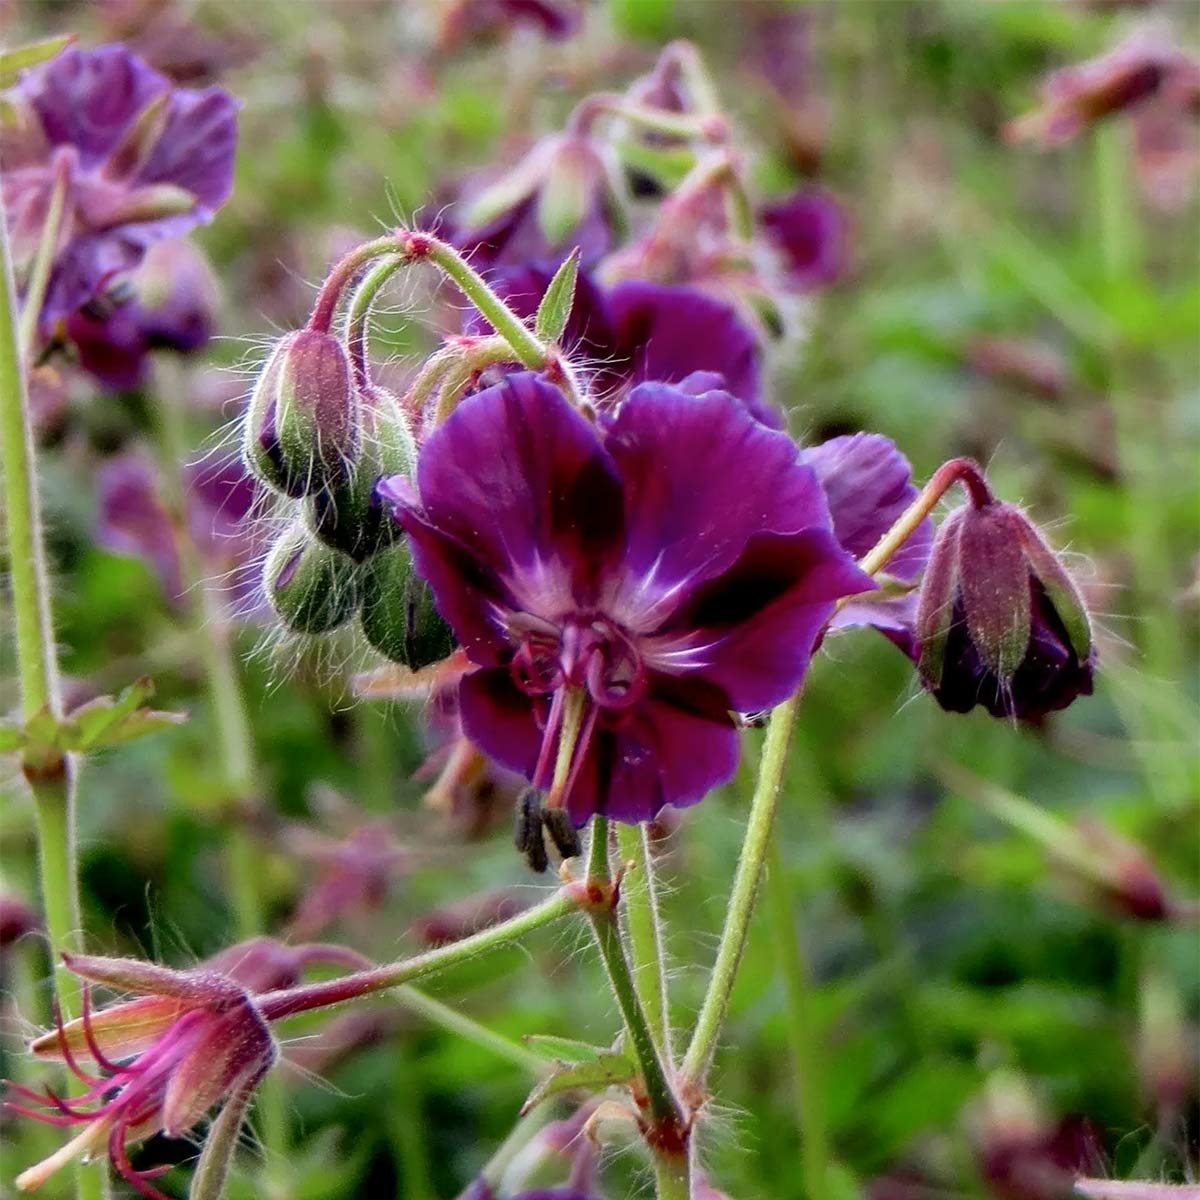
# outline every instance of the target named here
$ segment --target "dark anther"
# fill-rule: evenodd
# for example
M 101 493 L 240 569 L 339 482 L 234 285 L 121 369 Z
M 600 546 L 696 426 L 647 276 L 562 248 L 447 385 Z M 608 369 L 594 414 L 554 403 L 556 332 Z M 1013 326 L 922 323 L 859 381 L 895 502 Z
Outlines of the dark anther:
M 542 822 L 547 832 L 564 859 L 578 856 L 581 852 L 581 845 L 578 833 L 566 811 L 561 808 L 548 808 L 542 812 Z
M 537 789 L 527 788 L 519 794 L 515 808 L 515 819 L 514 842 L 518 851 L 526 854 L 532 842 L 541 840 L 541 796 Z

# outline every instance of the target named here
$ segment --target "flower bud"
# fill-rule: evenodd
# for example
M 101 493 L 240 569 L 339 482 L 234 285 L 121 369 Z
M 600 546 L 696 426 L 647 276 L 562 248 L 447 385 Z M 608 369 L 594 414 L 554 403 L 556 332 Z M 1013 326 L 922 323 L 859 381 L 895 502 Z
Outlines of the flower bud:
M 396 475 L 412 476 L 416 460 L 416 447 L 409 421 L 394 396 L 379 388 L 368 388 L 360 397 L 362 423 L 359 456 L 345 477 L 312 495 L 308 515 L 310 528 L 323 543 L 362 562 L 399 538 L 402 532 L 374 495 L 374 489 L 380 478 Z
M 245 426 L 244 453 L 248 467 L 260 480 L 289 496 L 301 497 L 342 481 L 357 458 L 359 449 L 358 396 L 352 385 L 350 366 L 345 350 L 338 338 L 316 329 L 307 328 L 284 336 L 264 369 L 252 395 Z
M 1031 719 L 1068 706 L 1077 696 L 1091 694 L 1095 654 L 1089 618 L 1078 589 L 1038 530 L 1020 510 L 1009 504 L 976 500 L 950 514 L 937 532 L 922 587 L 917 617 L 918 667 L 924 685 L 947 711 L 966 712 L 980 703 L 994 716 Z
M 264 570 L 264 590 L 274 611 L 285 626 L 293 632 L 313 635 L 326 633 L 347 622 L 357 609 L 361 598 L 357 566 L 350 558 L 314 540 L 301 523 L 297 522 L 287 529 L 269 553 Z
M 446 658 L 454 648 L 454 637 L 449 627 L 436 610 L 428 584 L 415 573 L 407 544 L 401 544 L 377 555 L 362 570 L 362 598 L 361 627 L 368 643 L 390 660 L 415 671 Z

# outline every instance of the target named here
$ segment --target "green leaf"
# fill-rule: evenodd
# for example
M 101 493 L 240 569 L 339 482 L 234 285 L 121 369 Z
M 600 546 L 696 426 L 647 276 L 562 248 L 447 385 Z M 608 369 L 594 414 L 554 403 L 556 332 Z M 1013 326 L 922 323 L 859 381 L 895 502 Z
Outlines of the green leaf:
M 611 1086 L 628 1083 L 635 1078 L 637 1072 L 634 1062 L 624 1055 L 610 1052 L 599 1053 L 595 1061 L 582 1062 L 567 1066 L 553 1072 L 534 1087 L 521 1109 L 522 1116 L 543 1100 L 566 1091 L 581 1089 L 594 1093 L 601 1092 Z
M 554 1060 L 565 1063 L 596 1062 L 604 1054 L 610 1051 L 610 1047 L 598 1047 L 578 1040 L 548 1035 L 525 1035 L 522 1040 L 534 1051 Z
M 0 87 L 8 87 L 16 82 L 21 71 L 53 58 L 76 39 L 76 34 L 67 34 L 32 43 L 6 51 L 0 51 Z
M 64 735 L 71 740 L 70 749 L 85 749 L 93 746 L 106 744 L 105 735 L 136 710 L 142 702 L 153 694 L 153 686 L 149 678 L 142 678 L 121 692 L 117 698 L 106 696 L 97 698 L 73 711 L 63 722 Z
M 7 753 L 21 749 L 24 742 L 24 730 L 14 722 L 0 722 L 0 753 Z
M 550 283 L 539 305 L 535 321 L 535 334 L 542 340 L 556 342 L 561 338 L 569 319 L 573 303 L 580 261 L 580 250 L 577 246 L 558 269 Z

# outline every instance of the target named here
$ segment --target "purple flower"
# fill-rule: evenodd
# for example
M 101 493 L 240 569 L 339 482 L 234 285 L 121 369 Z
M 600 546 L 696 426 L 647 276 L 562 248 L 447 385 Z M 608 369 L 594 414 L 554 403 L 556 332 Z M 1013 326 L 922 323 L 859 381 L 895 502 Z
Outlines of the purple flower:
M 148 1182 L 161 1171 L 138 1171 L 129 1163 L 129 1146 L 161 1131 L 174 1138 L 185 1134 L 216 1104 L 228 1102 L 244 1106 L 278 1055 L 269 1028 L 245 989 L 227 976 L 203 969 L 179 971 L 130 960 L 71 955 L 63 957 L 68 968 L 80 978 L 138 994 L 136 999 L 117 1004 L 93 1016 L 85 999 L 84 1016 L 32 1042 L 34 1054 L 63 1062 L 87 1089 L 67 1102 L 51 1092 L 40 1093 L 9 1083 L 9 1091 L 39 1106 L 36 1110 L 8 1102 L 8 1107 L 47 1124 L 84 1128 L 54 1154 L 22 1173 L 15 1182 L 19 1191 L 33 1190 L 74 1159 L 93 1156 L 104 1145 L 115 1169 L 138 1193 L 153 1200 L 168 1199 Z
M 103 385 L 116 391 L 139 387 L 145 380 L 148 355 L 152 349 L 165 348 L 188 354 L 204 346 L 211 336 L 216 302 L 216 285 L 209 265 L 200 252 L 184 239 L 154 243 L 130 281 L 130 298 L 115 303 L 106 296 L 93 298 L 66 318 L 66 335 L 78 353 L 80 365 Z
M 825 492 L 835 534 L 842 547 L 857 560 L 869 552 L 917 496 L 909 462 L 890 439 L 878 434 L 861 433 L 835 438 L 800 451 L 801 461 L 813 468 Z M 932 522 L 924 521 L 889 562 L 886 570 L 891 579 L 908 587 L 898 595 L 885 588 L 847 604 L 831 619 L 831 629 L 868 625 L 877 628 L 911 657 L 914 653 L 913 628 L 916 616 L 916 593 L 912 588 L 926 565 L 933 534 Z
M 150 243 L 180 235 L 211 218 L 230 193 L 236 137 L 236 104 L 223 89 L 181 90 L 119 44 L 89 50 L 71 47 L 49 62 L 26 73 L 15 90 L 17 103 L 27 109 L 24 127 L 4 142 L 3 192 L 19 275 L 27 269 L 38 247 L 55 187 L 64 186 L 64 208 L 52 271 L 40 319 L 43 334 L 53 334 L 56 324 L 138 265 Z
M 584 264 L 592 264 L 610 250 L 626 226 L 625 199 L 618 165 L 610 148 L 585 132 L 569 131 L 539 141 L 511 171 L 466 203 L 463 218 L 452 221 L 451 239 L 477 269 L 536 265 L 553 270 L 578 246 Z
M 1091 695 L 1096 653 L 1087 610 L 1075 584 L 1039 532 L 1019 509 L 973 493 L 972 501 L 951 513 L 938 530 L 922 585 L 917 618 L 918 667 L 924 685 L 947 711 L 965 712 L 981 704 L 994 716 L 1034 719 L 1071 704 L 1079 695 Z
M 222 583 L 233 609 L 246 616 L 262 603 L 258 565 L 261 532 L 251 518 L 263 495 L 257 484 L 246 474 L 238 457 L 216 452 L 188 467 L 185 473 L 190 534 L 209 572 Z M 97 542 L 111 551 L 140 558 L 155 570 L 169 599 L 181 602 L 184 590 L 181 573 L 176 525 L 160 497 L 159 472 L 153 463 L 133 452 L 109 460 L 100 470 L 97 483 L 99 503 Z
M 799 290 L 810 290 L 831 284 L 846 272 L 848 263 L 848 222 L 843 208 L 831 194 L 821 189 L 801 189 L 788 199 L 765 206 L 759 214 L 759 221 L 770 242 L 780 254 L 786 282 Z
M 795 691 L 837 599 L 875 588 L 835 540 L 821 487 L 788 438 L 763 426 L 735 398 L 716 391 L 695 397 L 661 383 L 636 387 L 600 433 L 546 381 L 525 372 L 469 398 L 427 439 L 418 464 L 419 498 L 401 476 L 383 482 L 379 490 L 411 537 L 415 561 L 468 655 L 479 668 L 459 684 L 464 729 L 484 750 L 545 789 L 559 775 L 547 807 L 563 804 L 577 827 L 599 812 L 629 822 L 651 819 L 664 804 L 691 805 L 733 774 L 739 753 L 734 713 L 768 709 Z
M 438 39 L 439 48 L 443 51 L 455 48 L 463 43 L 520 26 L 532 27 L 549 40 L 565 40 L 578 30 L 582 20 L 582 8 L 571 0 L 453 0 L 442 16 Z
M 693 288 L 628 280 L 605 290 L 584 271 L 578 277 L 572 312 L 561 342 L 574 361 L 582 365 L 594 398 L 604 410 L 613 410 L 635 385 L 652 381 L 685 386 L 690 392 L 723 389 L 742 401 L 757 419 L 776 429 L 783 424 L 780 415 L 762 396 L 760 373 L 761 350 L 754 336 L 728 304 Z M 496 282 L 497 289 L 519 316 L 532 318 L 554 272 L 536 267 L 504 272 Z M 468 323 L 469 332 L 482 332 L 489 327 L 476 315 Z

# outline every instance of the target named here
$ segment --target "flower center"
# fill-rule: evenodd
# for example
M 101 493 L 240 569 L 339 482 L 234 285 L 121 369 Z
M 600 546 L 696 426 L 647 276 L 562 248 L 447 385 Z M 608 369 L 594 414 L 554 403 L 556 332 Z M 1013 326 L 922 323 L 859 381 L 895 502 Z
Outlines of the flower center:
M 546 809 L 564 807 L 582 767 L 598 720 L 613 724 L 643 696 L 647 681 L 638 648 L 626 632 L 601 614 L 570 617 L 560 628 L 538 621 L 511 632 L 520 638 L 509 667 L 513 683 L 530 698 L 549 699 L 543 726 L 542 744 L 532 781 L 537 788 L 547 789 Z

